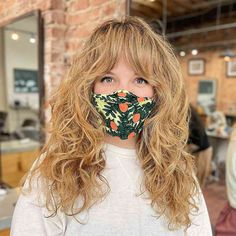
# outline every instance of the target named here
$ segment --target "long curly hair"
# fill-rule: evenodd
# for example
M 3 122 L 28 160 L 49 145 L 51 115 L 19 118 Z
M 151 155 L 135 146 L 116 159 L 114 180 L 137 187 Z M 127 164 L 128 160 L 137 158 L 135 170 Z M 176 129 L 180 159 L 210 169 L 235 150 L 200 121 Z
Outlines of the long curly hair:
M 56 215 L 58 208 L 69 215 L 76 215 L 89 208 L 106 197 L 109 192 L 109 184 L 102 173 L 106 165 L 103 153 L 103 148 L 105 136 L 105 129 L 104 124 L 99 124 L 98 120 L 102 118 L 91 103 L 94 81 L 110 71 L 122 56 L 132 67 L 136 73 L 143 77 L 153 86 L 156 105 L 150 117 L 145 121 L 143 130 L 137 142 L 137 154 L 143 171 L 142 192 L 146 192 L 157 215 L 163 215 L 169 220 L 168 228 L 172 230 L 182 227 L 188 228 L 191 224 L 190 212 L 198 209 L 193 197 L 197 192 L 197 184 L 194 176 L 193 157 L 185 151 L 188 135 L 189 105 L 181 72 L 180 66 L 170 45 L 163 37 L 155 33 L 147 23 L 137 17 L 125 17 L 120 20 L 114 19 L 105 22 L 95 29 L 78 55 L 76 55 L 66 78 L 61 84 L 50 100 L 52 112 L 49 128 L 49 137 L 42 151 L 44 158 L 32 172 L 30 179 L 31 183 L 33 176 L 37 173 L 45 180 L 42 189 L 46 197 L 45 207 Z M 81 203 L 79 207 L 76 203 L 79 197 Z

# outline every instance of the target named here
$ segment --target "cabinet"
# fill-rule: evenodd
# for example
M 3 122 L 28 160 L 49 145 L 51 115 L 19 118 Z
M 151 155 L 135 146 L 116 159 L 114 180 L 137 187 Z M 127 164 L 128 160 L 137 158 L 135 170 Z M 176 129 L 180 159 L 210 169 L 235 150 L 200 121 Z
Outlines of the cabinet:
M 0 230 L 0 236 L 9 236 L 10 234 L 10 229 L 6 229 L 4 230 Z
M 12 187 L 16 187 L 19 185 L 20 181 L 22 178 L 28 171 L 32 165 L 34 161 L 39 155 L 40 151 L 40 147 L 39 143 L 30 140 L 22 142 L 23 141 L 15 141 L 17 140 L 13 141 L 2 142 L 1 149 L 2 147 L 1 154 L 1 163 L 2 181 Z
M 21 179 L 28 171 L 36 158 L 37 158 L 39 154 L 39 150 L 36 149 L 36 150 L 24 152 L 15 153 L 3 154 L 2 157 L 2 179 L 4 183 L 6 183 L 12 187 L 14 187 L 18 186 Z

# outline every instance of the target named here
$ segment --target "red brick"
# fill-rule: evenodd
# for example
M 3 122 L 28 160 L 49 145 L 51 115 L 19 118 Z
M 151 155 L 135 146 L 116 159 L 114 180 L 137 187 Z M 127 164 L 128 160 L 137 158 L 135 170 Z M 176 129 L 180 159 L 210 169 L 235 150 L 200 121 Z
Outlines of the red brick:
M 106 16 L 109 15 L 113 15 L 115 13 L 117 5 L 116 7 L 115 3 L 110 3 L 108 4 L 104 4 L 102 12 L 102 14 Z
M 91 0 L 91 5 L 100 5 L 106 2 L 109 2 L 109 0 Z
M 101 14 L 101 10 L 100 8 L 96 8 L 89 11 L 83 12 L 78 13 L 80 14 L 72 15 L 68 15 L 66 19 L 67 19 L 66 22 L 67 24 L 72 25 L 84 24 L 88 22 L 93 21 L 100 18 Z
M 50 9 L 64 9 L 65 5 L 64 4 L 64 0 L 49 0 L 51 1 L 50 4 L 51 2 Z M 46 2 L 46 0 L 43 1 Z
M 36 10 L 37 9 L 41 9 L 39 10 L 45 11 L 49 9 L 50 9 L 51 5 L 51 1 L 40 0 L 36 1 L 35 0 L 31 0 L 30 4 L 29 5 L 30 7 Z
M 76 39 L 87 37 L 90 35 L 91 31 L 86 27 L 79 27 L 72 29 L 68 30 L 67 34 L 66 32 L 66 37 L 69 38 L 78 38 Z
M 44 15 L 44 20 L 45 24 L 64 24 L 65 22 L 65 16 L 63 11 L 59 10 L 55 10 L 51 11 L 46 11 Z
M 78 48 L 78 41 L 67 41 L 66 44 L 66 52 L 69 52 L 67 51 L 71 52 L 75 52 Z
M 65 29 L 61 28 L 57 28 L 53 27 L 51 28 L 47 28 L 45 32 L 45 36 L 48 38 L 60 38 L 64 37 L 65 31 Z
M 63 54 L 64 52 L 65 45 L 64 38 L 62 39 L 55 39 L 47 40 L 45 43 L 45 52 L 48 53 L 59 52 Z
M 68 7 L 68 11 L 74 12 L 78 11 L 83 10 L 89 7 L 89 0 L 79 0 L 72 2 Z
M 53 53 L 49 53 L 45 54 L 45 62 L 48 63 L 63 63 L 64 61 L 64 54 L 59 52 L 51 52 Z

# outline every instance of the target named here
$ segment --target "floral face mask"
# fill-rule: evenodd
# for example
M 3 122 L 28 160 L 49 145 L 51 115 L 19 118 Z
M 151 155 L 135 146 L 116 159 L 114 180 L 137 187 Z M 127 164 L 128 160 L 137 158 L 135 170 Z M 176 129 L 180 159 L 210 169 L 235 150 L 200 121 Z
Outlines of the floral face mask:
M 132 93 L 126 90 L 119 90 L 111 94 L 93 94 L 92 103 L 100 114 L 101 114 L 104 120 L 107 133 L 113 136 L 118 136 L 121 140 L 129 139 L 140 133 L 142 131 L 145 119 L 147 118 L 153 109 L 155 103 L 153 99 L 146 97 L 139 97 Z

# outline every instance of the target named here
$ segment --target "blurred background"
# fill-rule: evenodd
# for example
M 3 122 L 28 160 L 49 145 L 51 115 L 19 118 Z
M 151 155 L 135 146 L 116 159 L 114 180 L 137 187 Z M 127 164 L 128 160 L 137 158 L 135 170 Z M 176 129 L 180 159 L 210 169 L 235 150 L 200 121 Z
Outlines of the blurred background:
M 225 178 L 225 164 L 230 137 L 236 120 L 236 0 L 230 0 L 88 0 L 6 0 L 0 2 L 0 180 L 1 184 L 0 193 L 0 235 L 9 235 L 9 230 L 12 214 L 19 190 L 19 181 L 27 172 L 38 154 L 45 141 L 44 127 L 50 116 L 50 108 L 48 102 L 50 95 L 64 77 L 76 52 L 80 50 L 81 46 L 94 27 L 106 19 L 128 15 L 141 17 L 150 24 L 156 33 L 160 34 L 171 43 L 174 51 L 180 63 L 191 103 L 194 117 L 190 125 L 191 133 L 187 149 L 196 157 L 197 175 L 207 203 L 213 230 L 220 212 L 227 200 Z

